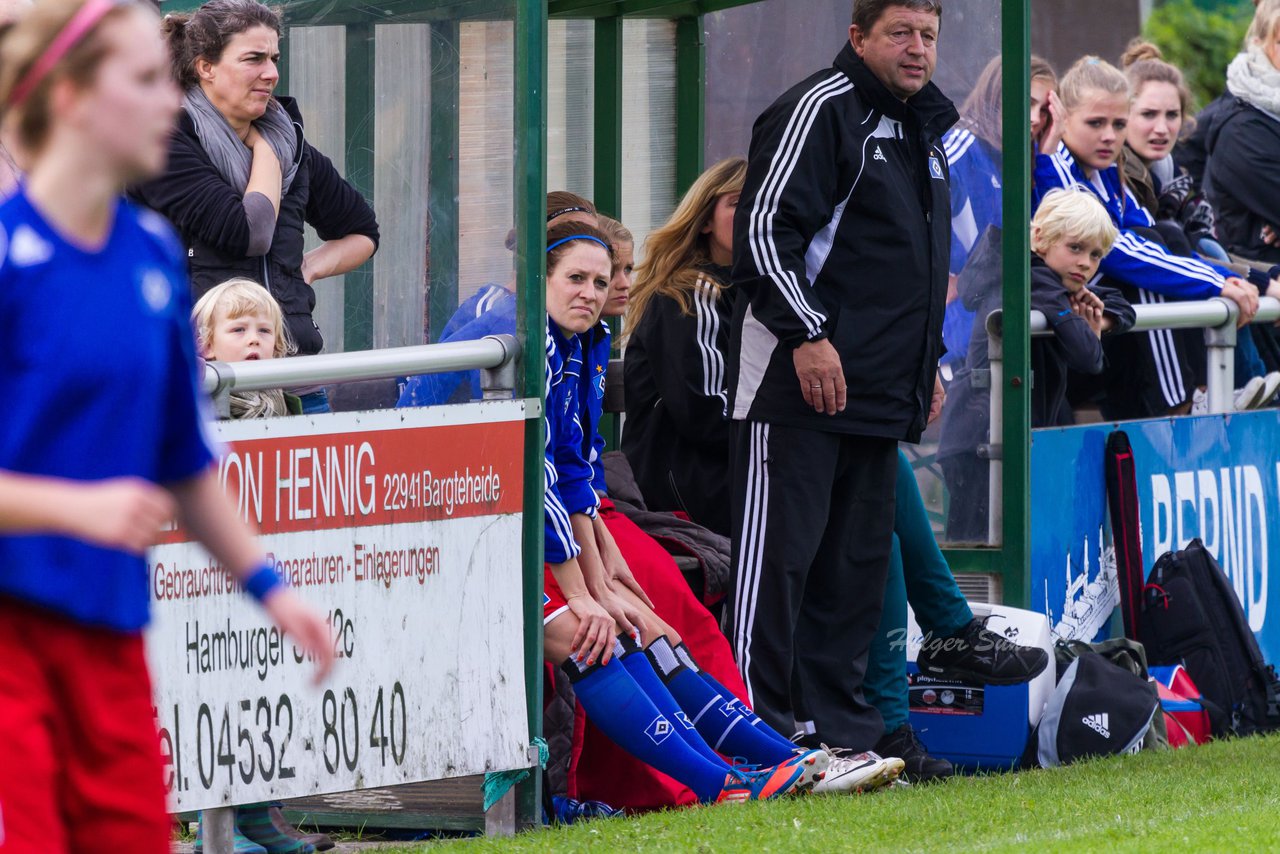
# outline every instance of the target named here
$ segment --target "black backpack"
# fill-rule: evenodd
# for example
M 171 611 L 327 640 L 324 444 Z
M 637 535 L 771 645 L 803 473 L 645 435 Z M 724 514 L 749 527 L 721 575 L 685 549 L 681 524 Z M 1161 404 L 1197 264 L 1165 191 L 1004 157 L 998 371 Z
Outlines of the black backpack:
M 1265 662 L 1239 601 L 1221 568 L 1199 539 L 1192 540 L 1184 550 L 1168 552 L 1157 559 L 1144 588 L 1138 635 L 1152 665 L 1182 664 L 1205 698 L 1213 736 L 1246 735 L 1280 728 L 1280 688 L 1274 667 Z

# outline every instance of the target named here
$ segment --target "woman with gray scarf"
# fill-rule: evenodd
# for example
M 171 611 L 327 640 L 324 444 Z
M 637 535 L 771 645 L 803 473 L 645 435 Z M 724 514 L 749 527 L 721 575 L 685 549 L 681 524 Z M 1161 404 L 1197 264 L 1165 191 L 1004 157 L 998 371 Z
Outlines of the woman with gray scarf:
M 1209 159 L 1206 174 L 1206 189 L 1218 212 L 1218 234 L 1229 251 L 1244 258 L 1271 266 L 1269 296 L 1280 296 L 1276 265 L 1280 265 L 1280 248 L 1269 238 L 1280 228 L 1280 0 L 1264 0 L 1258 6 L 1243 50 L 1230 64 L 1227 74 L 1228 89 L 1234 100 L 1210 130 L 1208 142 Z
M 292 99 L 273 95 L 278 79 L 280 20 L 276 12 L 255 0 L 211 0 L 189 15 L 168 14 L 162 24 L 173 55 L 174 76 L 185 91 L 184 105 L 170 147 L 168 168 L 163 176 L 132 190 L 133 197 L 169 218 L 185 242 L 195 298 L 232 276 L 250 278 L 265 286 L 280 304 L 300 355 L 320 352 L 324 341 L 312 315 L 316 298 L 311 286 L 319 280 L 351 271 L 370 258 L 378 246 L 378 226 L 373 211 L 357 190 L 340 176 L 329 159 L 304 140 L 301 114 Z M 302 395 L 304 412 L 326 411 L 327 401 L 322 390 Z M 325 243 L 304 254 L 304 224 L 311 224 Z

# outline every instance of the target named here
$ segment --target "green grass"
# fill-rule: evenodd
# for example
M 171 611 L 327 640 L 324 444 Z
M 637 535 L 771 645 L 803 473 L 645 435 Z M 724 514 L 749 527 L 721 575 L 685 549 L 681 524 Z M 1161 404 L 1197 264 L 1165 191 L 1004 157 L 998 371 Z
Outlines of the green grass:
M 667 851 L 728 852 L 849 850 L 952 851 L 1147 851 L 1165 849 L 1200 851 L 1259 851 L 1280 849 L 1280 736 L 1213 743 L 1195 748 L 1093 761 L 1059 769 L 956 779 L 940 785 L 861 796 L 804 797 L 775 802 L 690 809 L 621 820 L 601 820 L 567 828 L 526 833 L 513 840 L 466 840 L 381 849 L 379 854 L 405 854 L 446 849 L 473 852 Z

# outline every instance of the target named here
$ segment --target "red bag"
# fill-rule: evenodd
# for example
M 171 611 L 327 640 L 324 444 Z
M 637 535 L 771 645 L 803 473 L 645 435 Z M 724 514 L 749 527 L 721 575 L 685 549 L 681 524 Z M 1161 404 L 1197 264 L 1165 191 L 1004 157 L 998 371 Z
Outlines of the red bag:
M 1170 747 L 1181 747 L 1190 744 L 1202 744 L 1209 740 L 1211 731 L 1208 713 L 1205 708 L 1201 693 L 1185 669 L 1180 665 L 1152 666 L 1148 670 L 1156 682 L 1162 708 L 1164 712 Z

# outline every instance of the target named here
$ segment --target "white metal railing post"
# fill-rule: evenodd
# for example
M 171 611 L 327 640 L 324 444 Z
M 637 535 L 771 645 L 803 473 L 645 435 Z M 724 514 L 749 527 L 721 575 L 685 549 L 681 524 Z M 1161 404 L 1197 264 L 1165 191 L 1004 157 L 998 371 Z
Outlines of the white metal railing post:
M 1232 412 L 1234 408 L 1233 403 L 1235 355 L 1239 309 L 1235 302 L 1220 297 L 1213 300 L 1222 303 L 1227 312 L 1227 320 L 1216 326 L 1207 327 L 1204 332 L 1207 354 L 1206 395 L 1209 412 L 1217 414 Z
M 234 854 L 235 807 L 228 806 L 202 810 L 200 817 L 200 829 L 202 849 L 209 854 Z
M 989 314 L 985 322 L 988 338 L 990 408 L 988 441 L 985 448 L 989 469 L 988 504 L 988 545 L 998 545 L 1002 544 L 1003 526 L 1003 484 L 1002 480 L 1003 438 L 1003 356 L 1002 311 L 998 309 Z
M 486 368 L 481 370 L 481 387 L 484 400 L 503 399 L 509 398 L 514 390 L 516 381 L 515 362 L 514 354 L 510 354 L 496 368 Z M 508 342 L 516 340 L 506 336 L 487 336 L 484 340 L 496 341 L 506 349 Z
M 232 390 L 249 391 L 387 378 L 408 375 L 479 369 L 494 374 L 492 390 L 505 389 L 507 397 L 514 386 L 515 372 L 508 369 L 520 355 L 520 344 L 513 335 L 495 335 L 476 340 L 439 344 L 233 363 L 205 362 L 203 387 L 217 402 Z

